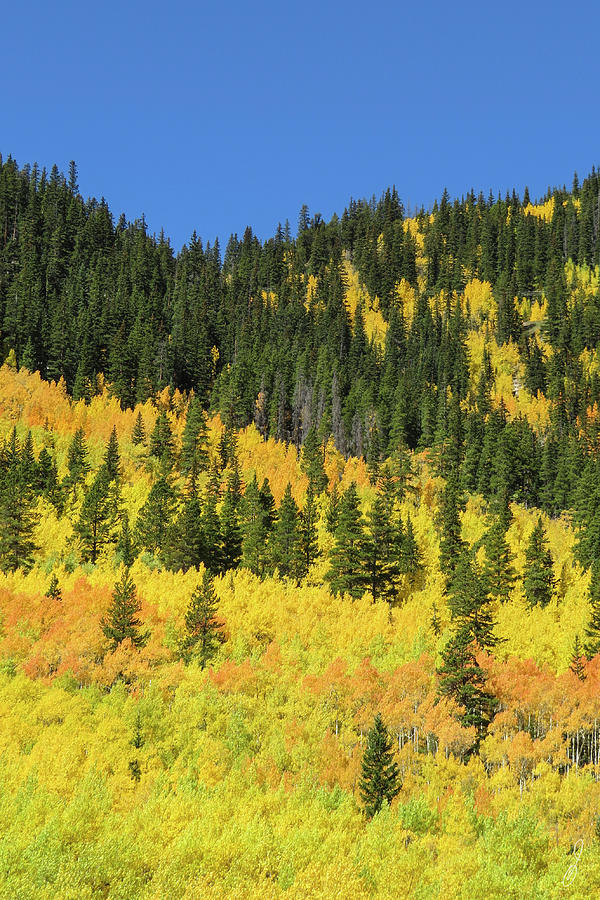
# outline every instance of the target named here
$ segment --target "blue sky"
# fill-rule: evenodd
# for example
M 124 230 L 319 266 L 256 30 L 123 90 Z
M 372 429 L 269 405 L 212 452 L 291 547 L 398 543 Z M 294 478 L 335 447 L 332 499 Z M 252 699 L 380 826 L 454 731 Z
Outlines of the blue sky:
M 13 2 L 3 9 L 2 62 L 5 88 L 0 105 L 0 151 L 21 163 L 57 164 L 66 171 L 70 159 L 76 159 L 82 194 L 106 197 L 116 217 L 122 210 L 131 220 L 144 213 L 151 232 L 163 229 L 178 249 L 194 229 L 205 239 L 226 238 L 249 224 L 264 239 L 288 217 L 294 229 L 301 204 L 327 218 L 343 209 L 350 197 L 368 197 L 394 183 L 406 204 L 428 206 L 447 186 L 451 194 L 529 186 L 532 196 L 544 193 L 548 185 L 571 183 L 574 169 L 582 176 L 600 162 L 600 116 L 598 112 L 600 4 L 594 3 L 440 3 L 268 2 L 213 4 L 183 0 L 84 4 L 57 0 L 52 4 L 31 3 L 24 12 Z

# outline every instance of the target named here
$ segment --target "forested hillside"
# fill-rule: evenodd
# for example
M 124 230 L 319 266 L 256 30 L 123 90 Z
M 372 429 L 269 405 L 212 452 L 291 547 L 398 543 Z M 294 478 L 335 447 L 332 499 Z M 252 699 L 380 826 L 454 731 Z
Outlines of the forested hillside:
M 67 179 L 7 160 L 0 165 L 0 650 L 2 796 L 0 890 L 5 897 L 250 897 L 587 898 L 600 888 L 600 462 L 598 404 L 600 393 L 600 175 L 540 197 L 444 197 L 430 210 L 408 217 L 394 188 L 379 200 L 354 202 L 328 223 L 302 209 L 295 238 L 287 224 L 263 244 L 248 230 L 221 251 L 193 237 L 178 254 L 138 222 L 115 221 L 106 203 L 80 197 L 74 164 Z

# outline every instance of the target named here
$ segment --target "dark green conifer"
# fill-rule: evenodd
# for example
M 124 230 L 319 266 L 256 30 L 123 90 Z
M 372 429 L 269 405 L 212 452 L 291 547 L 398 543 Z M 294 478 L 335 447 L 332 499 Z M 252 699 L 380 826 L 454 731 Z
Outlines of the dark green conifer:
M 55 602 L 61 602 L 63 598 L 59 582 L 57 575 L 53 573 L 47 590 L 45 596 Z
M 132 443 L 137 446 L 137 445 L 144 444 L 146 440 L 146 436 L 141 411 L 138 411 L 131 437 Z
M 585 641 L 584 650 L 586 658 L 590 661 L 596 654 L 600 653 L 600 561 L 594 561 L 591 568 L 591 577 L 589 589 L 590 617 L 585 630 Z
M 298 535 L 299 539 L 299 561 L 298 578 L 305 576 L 318 555 L 318 536 L 317 531 L 318 513 L 315 501 L 314 493 L 309 485 L 304 501 L 304 505 L 299 515 Z
M 84 480 L 89 470 L 88 455 L 84 431 L 81 426 L 76 431 L 69 446 L 67 454 L 67 465 L 69 473 L 67 477 L 68 486 L 71 487 Z
M 202 580 L 193 593 L 185 616 L 185 632 L 180 644 L 180 653 L 186 664 L 193 658 L 197 659 L 202 669 L 213 658 L 224 639 L 223 626 L 217 617 L 218 603 L 214 590 L 213 582 L 208 571 L 203 572 Z
M 164 474 L 153 485 L 146 501 L 140 511 L 136 524 L 136 539 L 139 546 L 144 549 L 156 554 L 164 548 L 167 532 L 175 513 L 177 498 L 176 492 Z
M 555 586 L 552 557 L 547 545 L 547 541 L 541 516 L 540 516 L 531 534 L 525 555 L 526 563 L 523 584 L 527 601 L 530 607 L 538 605 L 544 607 L 551 601 Z
M 195 465 L 196 471 L 201 471 L 207 467 L 208 463 L 207 432 L 207 422 L 206 415 L 198 398 L 193 397 L 188 406 L 185 425 L 182 437 L 181 470 L 184 475 L 188 475 Z
M 325 576 L 334 595 L 347 592 L 354 598 L 361 597 L 366 587 L 362 553 L 363 537 L 363 521 L 355 483 L 352 482 L 340 499 L 338 522 L 335 533 L 335 541 L 330 556 L 330 567 Z
M 299 521 L 298 508 L 291 492 L 291 485 L 288 481 L 279 509 L 270 544 L 271 567 L 278 570 L 280 576 L 294 578 L 298 577 L 300 566 Z
M 239 510 L 241 502 L 241 494 L 239 473 L 237 468 L 233 468 L 228 473 L 226 490 L 221 510 L 220 521 L 220 527 L 222 546 L 221 571 L 225 572 L 236 567 L 240 559 L 242 551 L 242 536 L 240 526 Z
M 150 438 L 149 450 L 150 454 L 158 459 L 165 470 L 167 471 L 173 466 L 173 457 L 174 449 L 172 433 L 167 414 L 165 410 L 161 410 L 158 416 Z
M 265 516 L 261 496 L 255 474 L 248 484 L 243 497 L 241 512 L 242 552 L 242 564 L 258 575 L 263 573 L 265 557 L 267 531 L 265 527 Z
M 118 481 L 120 474 L 120 460 L 119 447 L 116 426 L 113 426 L 103 460 L 103 464 L 109 481 Z
M 310 484 L 316 497 L 327 488 L 327 478 L 324 468 L 324 453 L 323 446 L 318 436 L 317 430 L 313 425 L 309 430 L 303 445 L 302 450 L 300 466 L 302 471 L 307 475 Z
M 570 660 L 570 669 L 580 681 L 584 681 L 586 678 L 585 665 L 585 658 L 579 638 L 579 634 L 576 634 L 573 650 Z
M 490 597 L 504 602 L 508 600 L 515 580 L 515 573 L 513 565 L 513 556 L 507 543 L 504 523 L 499 517 L 494 520 L 484 537 L 485 559 L 482 575 L 486 591 Z
M 392 739 L 379 713 L 376 714 L 372 728 L 368 731 L 367 744 L 363 756 L 359 788 L 364 810 L 367 817 L 371 818 L 380 811 L 385 800 L 389 804 L 399 792 L 401 788 L 398 766 L 394 760 L 393 744 Z
M 94 563 L 103 549 L 114 540 L 114 532 L 116 520 L 114 499 L 111 495 L 110 484 L 106 468 L 102 467 L 97 473 L 94 480 L 85 493 L 79 518 L 74 527 L 80 541 L 82 559 Z
M 133 564 L 135 557 L 135 552 L 133 544 L 133 539 L 130 528 L 128 515 L 125 511 L 122 518 L 121 530 L 119 536 L 116 548 L 116 552 L 120 555 L 120 559 L 123 565 L 128 568 Z
M 142 648 L 148 641 L 150 634 L 149 630 L 141 630 L 141 621 L 138 615 L 141 609 L 141 603 L 137 595 L 135 586 L 128 569 L 124 568 L 120 579 L 114 586 L 111 605 L 101 622 L 102 630 L 105 637 L 109 644 L 109 649 L 114 651 L 123 640 L 129 639 L 136 648 Z

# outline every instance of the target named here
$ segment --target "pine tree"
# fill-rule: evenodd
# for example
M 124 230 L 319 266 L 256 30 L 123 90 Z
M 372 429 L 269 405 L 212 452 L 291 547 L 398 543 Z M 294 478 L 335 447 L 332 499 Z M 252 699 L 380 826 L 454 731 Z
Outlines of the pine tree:
M 207 432 L 207 423 L 206 416 L 199 399 L 192 397 L 188 407 L 185 425 L 182 437 L 181 470 L 184 475 L 188 475 L 195 465 L 196 471 L 201 471 L 207 467 L 208 463 Z
M 208 554 L 202 524 L 202 507 L 194 488 L 184 500 L 183 506 L 176 520 L 169 529 L 165 541 L 165 547 L 162 555 L 166 566 L 173 571 L 181 571 L 185 572 L 194 567 L 199 568 L 201 564 L 208 564 Z
M 301 471 L 305 473 L 309 479 L 309 483 L 315 494 L 316 497 L 327 488 L 327 478 L 324 468 L 324 454 L 323 447 L 319 439 L 316 428 L 313 425 L 309 430 L 303 445 L 300 465 Z
M 217 505 L 220 485 L 217 473 L 213 470 L 209 479 L 202 508 L 201 524 L 206 550 L 206 566 L 212 574 L 222 571 L 222 544 L 221 525 L 217 509 Z
M 309 487 L 305 496 L 304 505 L 299 514 L 298 536 L 299 540 L 299 560 L 298 577 L 302 578 L 306 575 L 319 553 L 317 527 L 318 515 L 313 490 Z
M 150 437 L 149 453 L 160 461 L 164 470 L 167 471 L 173 466 L 173 456 L 174 450 L 172 433 L 168 418 L 165 410 L 161 410 L 156 420 L 155 426 Z
M 67 465 L 69 473 L 66 480 L 69 488 L 84 480 L 89 470 L 88 455 L 84 431 L 81 426 L 76 431 L 69 446 L 67 454 Z
M 366 582 L 375 600 L 381 597 L 391 603 L 396 599 L 402 569 L 405 537 L 401 521 L 397 520 L 395 513 L 395 493 L 393 483 L 386 471 L 379 482 L 379 491 L 374 500 L 368 513 L 366 527 L 361 549 L 365 567 Z
M 527 601 L 530 607 L 538 605 L 543 607 L 547 605 L 552 598 L 555 585 L 552 556 L 547 546 L 547 542 L 541 515 L 531 534 L 525 555 L 526 559 L 526 564 L 523 584 Z
M 122 641 L 129 639 L 136 648 L 143 648 L 148 641 L 150 634 L 149 630 L 140 631 L 141 621 L 138 616 L 141 609 L 141 603 L 138 599 L 135 586 L 128 569 L 124 568 L 121 578 L 114 586 L 111 605 L 106 615 L 101 622 L 102 631 L 109 644 L 109 648 L 114 651 Z
M 513 556 L 507 543 L 505 526 L 501 518 L 496 518 L 484 536 L 485 555 L 485 561 L 482 575 L 486 590 L 490 597 L 504 602 L 508 600 L 515 580 L 515 572 L 512 564 Z
M 241 494 L 239 473 L 236 466 L 229 471 L 227 479 L 227 486 L 220 514 L 220 530 L 222 543 L 221 558 L 221 571 L 224 572 L 237 566 L 241 557 L 242 549 L 242 536 L 240 527 L 239 510 L 241 503 Z
M 113 426 L 103 460 L 103 464 L 109 481 L 118 481 L 120 473 L 120 460 L 119 447 L 116 426 Z
M 363 520 L 360 510 L 356 486 L 353 481 L 340 499 L 339 517 L 335 533 L 335 542 L 330 555 L 330 568 L 325 576 L 334 594 L 347 592 L 354 598 L 361 597 L 366 587 L 362 551 L 363 537 Z
M 450 476 L 447 481 L 443 493 L 441 507 L 440 567 L 443 573 L 450 577 L 454 570 L 457 560 L 463 551 L 464 545 L 461 535 L 462 529 L 460 515 L 460 511 L 462 507 L 462 497 L 457 480 L 454 476 Z
M 27 571 L 33 564 L 34 553 L 38 549 L 33 536 L 37 520 L 30 491 L 24 486 L 18 476 L 17 470 L 13 469 L 10 474 L 0 493 L 0 569 L 5 572 L 21 568 Z
M 164 474 L 153 485 L 146 501 L 140 511 L 136 524 L 136 539 L 139 546 L 155 554 L 159 553 L 164 548 L 167 532 L 175 513 L 177 497 L 176 492 Z
M 423 571 L 423 559 L 414 534 L 414 530 L 410 513 L 407 517 L 406 529 L 402 529 L 402 538 L 400 562 L 400 571 L 411 579 L 413 579 Z
M 115 511 L 115 503 L 111 493 L 107 470 L 103 467 L 97 473 L 90 487 L 86 490 L 79 517 L 74 529 L 80 540 L 82 556 L 84 560 L 95 564 L 102 549 L 114 540 L 114 531 L 116 518 Z
M 586 658 L 590 660 L 600 652 L 600 561 L 597 560 L 592 564 L 589 590 L 590 618 L 585 630 L 585 641 L 584 650 Z
M 56 602 L 62 602 L 62 594 L 59 583 L 57 575 L 54 573 L 51 578 L 49 586 L 44 596 Z
M 300 566 L 299 529 L 299 517 L 298 508 L 291 492 L 291 485 L 288 481 L 278 512 L 278 517 L 275 524 L 270 545 L 271 566 L 277 569 L 281 577 L 298 577 Z
M 441 623 L 438 612 L 437 605 L 434 601 L 433 607 L 431 621 L 430 625 L 431 629 L 436 637 L 441 633 Z
M 258 575 L 263 574 L 266 546 L 266 533 L 264 511 L 255 473 L 253 478 L 248 484 L 242 500 L 241 515 L 242 547 L 242 564 Z
M 145 444 L 146 436 L 141 411 L 138 411 L 134 426 L 131 437 L 132 443 L 135 445 Z
M 480 649 L 490 651 L 499 642 L 494 633 L 495 624 L 490 607 L 490 599 L 486 592 L 486 587 L 471 551 L 465 549 L 458 559 L 455 570 L 449 584 L 447 600 L 453 622 L 458 630 L 463 629 L 469 640 L 475 642 Z
M 187 664 L 193 657 L 199 660 L 202 669 L 215 656 L 220 643 L 224 641 L 223 626 L 217 618 L 218 603 L 214 590 L 214 585 L 209 573 L 205 570 L 200 583 L 192 595 L 185 617 L 185 632 L 180 644 L 180 654 Z
M 576 634 L 573 650 L 570 660 L 570 669 L 580 681 L 584 681 L 586 679 L 585 666 L 585 658 L 578 634 Z
M 450 639 L 442 652 L 442 664 L 437 673 L 439 678 L 438 687 L 439 694 L 451 697 L 461 709 L 459 720 L 464 727 L 475 726 L 476 734 L 475 749 L 484 736 L 493 715 L 494 699 L 486 688 L 486 674 L 477 661 L 471 634 L 468 628 L 460 627 Z
M 359 788 L 365 812 L 370 819 L 381 810 L 384 802 L 390 803 L 399 792 L 401 788 L 398 766 L 394 760 L 393 746 L 392 739 L 379 713 L 376 714 L 372 728 L 368 732 L 366 749 L 363 755 Z
M 260 501 L 263 511 L 263 522 L 267 538 L 271 531 L 277 518 L 277 511 L 274 498 L 270 486 L 269 480 L 265 476 L 259 492 Z
M 495 624 L 489 607 L 490 603 L 483 581 L 470 551 L 464 549 L 457 562 L 448 588 L 448 603 L 454 630 L 442 653 L 442 664 L 437 673 L 439 678 L 438 687 L 439 694 L 451 697 L 462 710 L 460 720 L 464 727 L 474 726 L 477 734 L 475 749 L 484 736 L 493 714 L 494 702 L 493 696 L 487 691 L 485 673 L 477 661 L 476 654 L 478 650 L 491 651 L 499 641 L 494 634 Z
M 115 552 L 120 555 L 120 560 L 127 569 L 133 564 L 135 557 L 132 534 L 131 533 L 128 514 L 124 513 L 122 519 L 121 529 Z
M 334 535 L 338 522 L 339 506 L 340 498 L 338 490 L 338 483 L 336 479 L 334 482 L 329 495 L 326 513 L 325 521 L 327 529 L 330 534 Z M 314 490 L 309 483 L 309 487 L 314 497 Z
M 35 486 L 37 478 L 37 467 L 34 453 L 32 436 L 31 431 L 28 431 L 25 441 L 21 450 L 19 462 L 19 476 L 22 483 L 27 489 L 32 490 Z

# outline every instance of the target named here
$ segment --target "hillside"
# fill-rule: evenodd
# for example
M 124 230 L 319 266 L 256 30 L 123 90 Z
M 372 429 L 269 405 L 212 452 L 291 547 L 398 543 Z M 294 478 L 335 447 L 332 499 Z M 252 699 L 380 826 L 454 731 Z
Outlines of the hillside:
M 270 241 L 232 236 L 224 254 L 194 237 L 176 255 L 165 237 L 148 236 L 144 222 L 115 222 L 106 203 L 80 197 L 74 164 L 67 179 L 9 159 L 0 162 L 0 736 L 2 792 L 0 895 L 12 898 L 363 898 L 565 897 L 564 875 L 577 861 L 579 877 L 567 880 L 568 897 L 589 897 L 600 888 L 600 745 L 600 461 L 598 432 L 600 313 L 600 187 L 598 173 L 540 198 L 447 197 L 409 219 L 394 188 L 376 202 L 355 201 L 328 223 L 302 208 L 296 237 L 285 224 Z M 383 728 L 396 773 L 372 810 L 363 789 L 377 726 Z
M 115 426 L 120 454 L 122 509 L 133 523 L 147 497 L 157 461 L 131 438 L 139 411 L 150 435 L 159 412 L 153 404 L 124 411 L 106 390 L 89 403 L 70 401 L 64 388 L 5 365 L 0 371 L 0 425 L 8 446 L 14 426 L 20 447 L 30 430 L 35 458 L 50 447 L 61 480 L 68 476 L 67 451 L 79 426 L 83 428 L 92 469 L 61 513 L 43 496 L 36 503 L 35 565 L 0 576 L 2 624 L 0 693 L 4 792 L 3 890 L 12 896 L 211 897 L 406 896 L 407 884 L 416 896 L 559 896 L 571 841 L 593 839 L 598 798 L 594 724 L 600 716 L 598 656 L 590 663 L 583 683 L 568 668 L 574 637 L 588 622 L 587 575 L 572 558 L 574 535 L 566 519 L 545 520 L 558 588 L 548 607 L 528 609 L 519 579 L 507 602 L 494 604 L 497 634 L 506 640 L 485 663 L 499 707 L 477 755 L 469 755 L 474 729 L 461 727 L 452 701 L 437 703 L 435 667 L 451 632 L 435 522 L 443 486 L 424 454 L 417 456 L 399 514 L 411 517 L 424 566 L 421 581 L 405 588 L 405 600 L 395 603 L 332 595 L 323 580 L 332 539 L 321 521 L 318 558 L 301 584 L 241 568 L 214 580 L 226 639 L 205 670 L 176 656 L 186 608 L 200 575 L 196 568 L 171 572 L 146 552 L 130 569 L 141 600 L 140 618 L 152 636 L 139 651 L 127 643 L 108 653 L 101 625 L 120 571 L 113 543 L 94 564 L 83 562 L 73 527 Z M 391 808 L 365 824 L 357 788 L 366 733 L 377 710 L 382 712 L 396 741 L 403 788 Z M 278 506 L 288 479 L 300 499 L 308 485 L 295 453 L 249 427 L 237 435 L 242 482 L 269 477 Z M 341 472 L 341 489 L 356 481 L 365 511 L 376 496 L 363 461 L 341 458 L 331 446 L 325 463 L 331 477 Z M 538 512 L 512 504 L 513 519 L 507 533 L 516 571 L 523 574 L 525 546 Z M 463 516 L 462 535 L 472 545 L 483 533 L 486 520 L 481 499 L 473 495 Z M 179 453 L 187 404 L 176 394 L 162 396 Z M 207 446 L 215 454 L 223 428 L 217 416 L 209 424 Z M 600 877 L 590 853 L 586 858 L 585 896 Z M 52 573 L 58 577 L 61 600 L 46 596 Z M 441 622 L 437 637 L 430 626 L 435 602 Z M 183 488 L 185 479 L 173 472 L 174 484 Z

